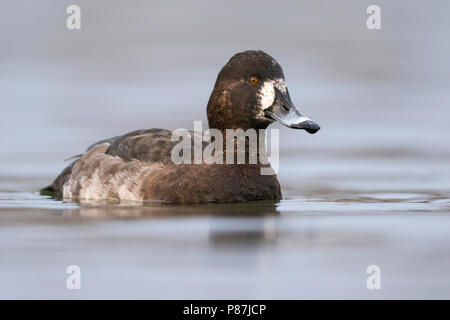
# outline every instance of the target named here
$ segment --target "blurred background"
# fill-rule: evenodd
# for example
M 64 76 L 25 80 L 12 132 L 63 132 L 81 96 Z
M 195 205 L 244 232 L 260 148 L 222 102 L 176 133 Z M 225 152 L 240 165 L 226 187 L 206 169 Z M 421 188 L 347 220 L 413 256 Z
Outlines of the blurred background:
M 268 1 L 86 1 L 42 1 L 2 0 L 0 15 L 0 298 L 8 298 L 366 298 L 450 298 L 449 198 L 450 182 L 450 62 L 448 1 Z M 261 49 L 274 56 L 283 67 L 293 102 L 308 116 L 320 124 L 323 130 L 313 135 L 273 125 L 280 129 L 280 168 L 278 175 L 285 199 L 279 203 L 223 206 L 153 207 L 124 204 L 65 203 L 37 195 L 36 190 L 48 184 L 68 163 L 63 160 L 80 153 L 93 142 L 141 128 L 193 128 L 193 120 L 206 120 L 206 105 L 219 70 L 234 53 L 249 49 Z M 77 263 L 83 271 L 83 290 L 74 292 L 65 288 L 65 267 Z M 365 269 L 372 264 L 380 265 L 383 277 L 381 290 L 367 290 Z M 373 3 L 381 7 L 381 30 L 366 29 L 366 8 Z M 73 3 L 81 7 L 81 30 L 66 29 L 67 7 Z

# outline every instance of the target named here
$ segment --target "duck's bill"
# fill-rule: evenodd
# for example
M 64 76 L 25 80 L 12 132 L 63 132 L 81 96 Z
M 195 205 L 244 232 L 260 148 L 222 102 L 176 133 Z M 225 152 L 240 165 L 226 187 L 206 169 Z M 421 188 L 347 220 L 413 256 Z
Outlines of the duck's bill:
M 289 96 L 288 91 L 284 94 L 278 90 L 276 90 L 276 97 L 274 102 L 272 106 L 265 110 L 265 116 L 274 120 L 290 128 L 299 129 L 303 129 L 309 133 L 313 134 L 320 130 L 320 126 L 316 123 L 310 119 L 302 115 L 296 107 L 292 103 Z

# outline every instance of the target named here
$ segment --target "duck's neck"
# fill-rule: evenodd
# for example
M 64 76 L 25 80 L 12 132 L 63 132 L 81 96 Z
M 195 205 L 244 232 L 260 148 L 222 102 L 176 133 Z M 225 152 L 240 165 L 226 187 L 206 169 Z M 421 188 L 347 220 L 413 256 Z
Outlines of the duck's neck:
M 248 130 L 239 129 L 233 130 L 226 129 L 228 130 L 219 130 L 222 137 L 222 149 L 223 163 L 228 164 L 240 164 L 263 165 L 269 164 L 266 148 L 266 132 L 252 129 Z M 221 150 L 219 146 L 215 151 Z

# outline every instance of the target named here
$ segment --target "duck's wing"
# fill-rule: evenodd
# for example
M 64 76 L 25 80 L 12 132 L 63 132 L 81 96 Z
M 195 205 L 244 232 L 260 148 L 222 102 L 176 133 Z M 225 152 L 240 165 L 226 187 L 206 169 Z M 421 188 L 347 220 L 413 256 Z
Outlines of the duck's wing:
M 137 130 L 124 135 L 101 140 L 91 145 L 87 148 L 86 152 L 101 144 L 109 144 L 106 154 L 119 157 L 126 161 L 130 161 L 133 159 L 139 160 L 145 162 L 159 162 L 166 163 L 170 158 L 170 152 L 177 142 L 172 142 L 171 137 L 172 131 L 164 129 L 143 129 L 141 130 Z M 65 160 L 70 160 L 77 159 L 83 156 L 84 153 L 73 156 Z
M 164 129 L 144 129 L 131 132 L 124 135 L 102 140 L 91 145 L 86 152 L 100 145 L 106 145 L 107 148 L 105 154 L 121 158 L 125 163 L 133 160 L 138 160 L 142 162 L 152 163 L 167 164 L 172 163 L 171 154 L 173 147 L 180 141 L 171 141 L 172 131 Z M 55 180 L 51 185 L 41 190 L 41 194 L 51 195 L 57 197 L 62 197 L 63 186 L 67 182 L 71 175 L 73 166 L 86 153 L 70 158 L 74 161 L 67 167 L 63 171 Z M 192 138 L 192 145 L 196 135 L 191 132 Z M 204 146 L 206 142 L 202 141 Z
M 117 137 L 103 141 L 102 143 L 109 141 L 110 145 L 106 153 L 107 154 L 121 158 L 125 161 L 130 161 L 134 159 L 144 162 L 156 162 L 165 164 L 171 162 L 171 152 L 173 148 L 179 141 L 171 141 L 172 131 L 164 129 L 146 129 L 136 131 Z

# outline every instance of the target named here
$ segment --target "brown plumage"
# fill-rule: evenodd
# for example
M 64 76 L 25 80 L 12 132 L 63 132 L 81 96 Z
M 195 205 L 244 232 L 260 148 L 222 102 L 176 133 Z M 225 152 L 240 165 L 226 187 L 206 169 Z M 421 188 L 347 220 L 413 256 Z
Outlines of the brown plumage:
M 110 199 L 148 201 L 157 201 L 182 204 L 215 202 L 219 203 L 238 202 L 257 200 L 281 200 L 281 191 L 276 175 L 261 175 L 261 167 L 268 166 L 259 162 L 255 164 L 174 164 L 171 159 L 171 151 L 178 141 L 171 141 L 172 131 L 161 129 L 147 129 L 136 131 L 96 143 L 64 170 L 49 187 L 43 189 L 42 192 L 66 199 L 86 199 L 101 200 Z M 224 67 L 219 74 L 207 107 L 208 122 L 210 126 L 223 132 L 227 129 L 264 129 L 276 119 L 284 124 L 283 120 L 282 106 L 286 111 L 290 107 L 300 115 L 291 102 L 286 88 L 277 85 L 285 79 L 281 68 L 273 58 L 261 51 L 245 51 L 234 56 Z M 258 81 L 248 82 L 250 77 L 257 77 Z M 272 98 L 270 105 L 263 105 Z M 203 148 L 207 144 L 203 141 Z M 225 149 L 222 155 L 226 156 Z

